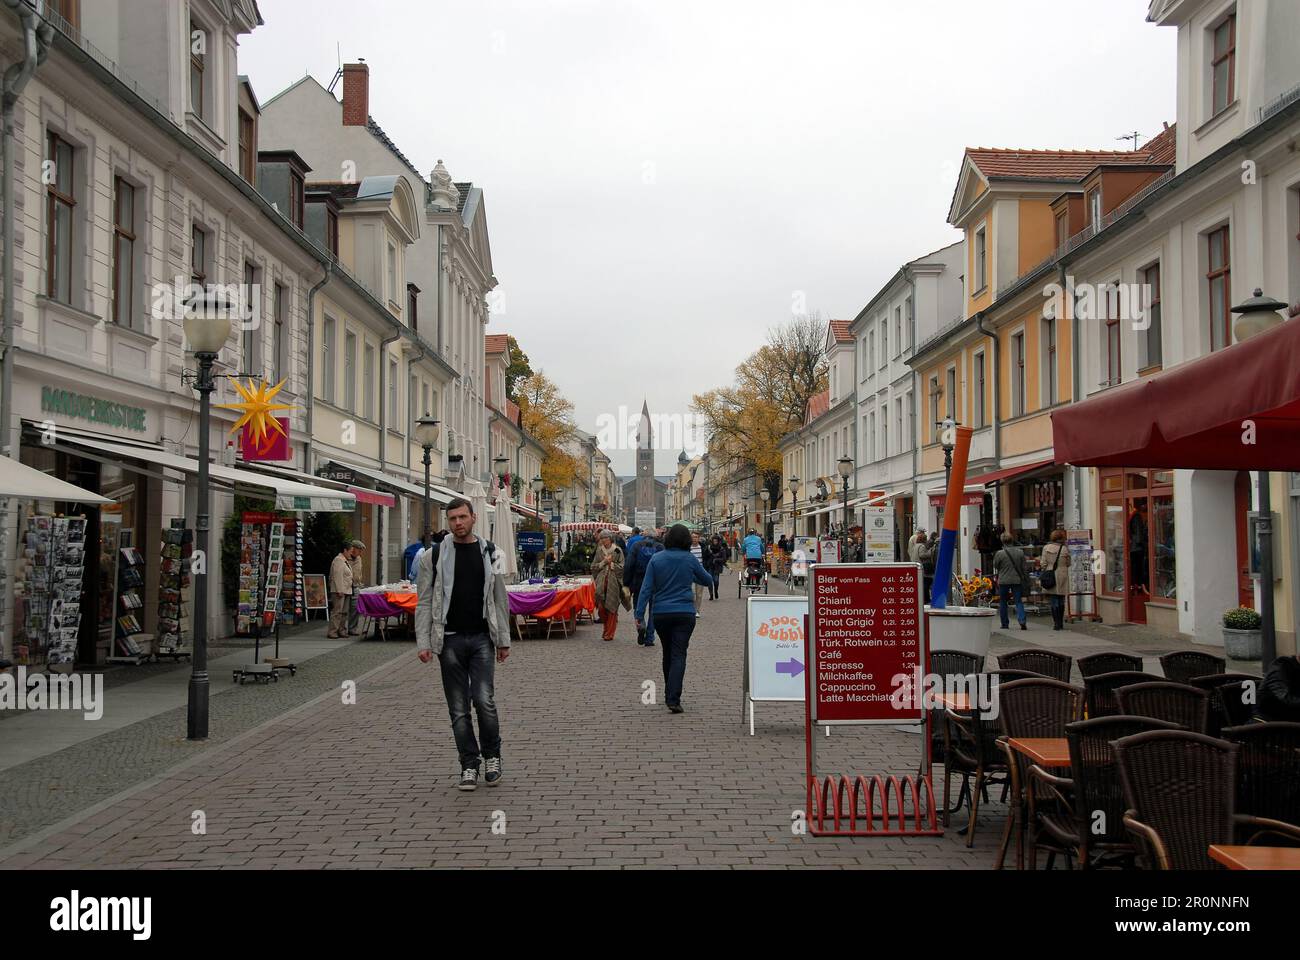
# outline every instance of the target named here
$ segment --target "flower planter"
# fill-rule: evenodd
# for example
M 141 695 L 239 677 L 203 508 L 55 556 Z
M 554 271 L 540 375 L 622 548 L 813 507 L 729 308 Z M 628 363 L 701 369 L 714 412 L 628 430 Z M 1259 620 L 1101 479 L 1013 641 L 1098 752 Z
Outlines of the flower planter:
M 1224 640 L 1225 656 L 1232 660 L 1258 661 L 1262 653 L 1262 630 L 1239 630 L 1222 627 Z
M 996 612 L 993 608 L 959 606 L 936 609 L 926 605 L 925 610 L 929 623 L 929 649 L 934 650 L 955 650 L 969 653 L 986 658 L 989 649 L 994 616 Z

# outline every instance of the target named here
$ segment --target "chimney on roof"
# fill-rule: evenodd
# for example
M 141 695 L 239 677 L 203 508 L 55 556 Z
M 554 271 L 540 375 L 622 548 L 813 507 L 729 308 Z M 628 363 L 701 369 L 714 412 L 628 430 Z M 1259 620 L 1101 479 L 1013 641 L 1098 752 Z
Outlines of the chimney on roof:
M 343 68 L 343 125 L 366 126 L 369 117 L 368 100 L 368 65 L 363 62 L 345 64 Z

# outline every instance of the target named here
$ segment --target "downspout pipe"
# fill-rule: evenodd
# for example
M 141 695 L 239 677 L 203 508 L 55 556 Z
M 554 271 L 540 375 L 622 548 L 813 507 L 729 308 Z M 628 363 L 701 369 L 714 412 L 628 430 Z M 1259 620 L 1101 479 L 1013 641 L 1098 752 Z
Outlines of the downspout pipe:
M 33 8 L 20 0 L 4 0 L 5 5 L 19 17 L 23 33 L 24 57 L 5 71 L 0 99 L 0 124 L 2 128 L 3 169 L 0 196 L 3 206 L 2 247 L 2 320 L 0 330 L 0 455 L 11 456 L 13 452 L 13 400 L 15 273 L 14 157 L 15 151 L 14 120 L 16 103 L 36 70 L 46 59 L 55 33 L 52 25 L 38 17 Z M 5 653 L 2 637 L 14 635 L 9 623 L 11 607 L 9 602 L 10 508 L 11 497 L 0 497 L 0 656 Z
M 314 353 L 315 332 L 314 301 L 317 293 L 327 283 L 333 268 L 328 261 L 323 265 L 324 275 L 308 292 L 306 307 L 307 321 L 307 409 L 303 472 L 311 474 L 312 441 L 314 428 Z
M 1065 265 L 1062 261 L 1058 266 L 1058 284 L 1062 292 L 1062 305 L 1066 307 L 1067 317 L 1071 330 L 1071 403 L 1078 403 L 1081 395 L 1082 379 L 1080 352 L 1081 334 L 1077 321 L 1077 315 L 1074 291 Z M 1077 527 L 1083 527 L 1082 496 L 1081 485 L 1082 469 L 1076 466 L 1071 466 L 1075 522 Z
M 985 311 L 981 310 L 975 314 L 976 329 L 991 340 L 993 344 L 994 397 L 993 408 L 993 469 L 999 469 L 1001 465 L 1001 355 L 1000 341 L 995 332 L 985 326 Z M 994 514 L 993 520 L 995 525 L 1000 521 L 1001 513 L 1001 487 L 993 498 Z
M 381 340 L 379 355 L 379 395 L 378 399 L 379 415 L 379 471 L 383 472 L 386 461 L 388 402 L 385 387 L 389 364 L 388 347 L 401 338 L 400 328 L 392 336 Z M 385 542 L 389 533 L 386 521 L 389 515 L 381 511 L 378 527 L 378 543 L 376 560 L 382 579 L 387 579 Z M 409 457 L 409 441 L 407 445 Z

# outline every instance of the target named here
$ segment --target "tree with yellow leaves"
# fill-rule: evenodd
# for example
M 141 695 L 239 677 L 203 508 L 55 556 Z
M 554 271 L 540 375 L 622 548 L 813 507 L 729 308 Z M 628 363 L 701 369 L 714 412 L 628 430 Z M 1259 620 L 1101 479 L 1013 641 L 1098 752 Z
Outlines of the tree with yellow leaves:
M 570 488 L 581 474 L 579 461 L 564 449 L 564 445 L 574 432 L 573 404 L 562 396 L 558 387 L 539 369 L 517 380 L 514 387 L 520 412 L 520 426 L 543 447 L 541 476 L 547 489 Z

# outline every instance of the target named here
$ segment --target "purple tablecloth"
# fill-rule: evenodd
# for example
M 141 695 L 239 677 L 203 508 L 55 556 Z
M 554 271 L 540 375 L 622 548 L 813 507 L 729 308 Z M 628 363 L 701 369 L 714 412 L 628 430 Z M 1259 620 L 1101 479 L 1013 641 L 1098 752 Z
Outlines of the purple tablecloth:
M 402 617 L 406 612 L 403 608 L 390 602 L 384 593 L 380 592 L 367 593 L 363 592 L 357 595 L 357 609 L 360 614 L 372 618 L 379 619 L 389 617 Z
M 522 592 L 509 592 L 509 611 L 511 615 L 528 615 L 544 609 L 554 601 L 557 593 L 556 589 Z

